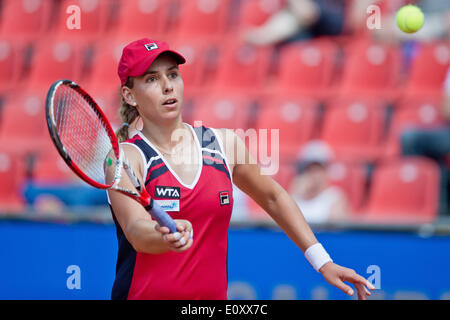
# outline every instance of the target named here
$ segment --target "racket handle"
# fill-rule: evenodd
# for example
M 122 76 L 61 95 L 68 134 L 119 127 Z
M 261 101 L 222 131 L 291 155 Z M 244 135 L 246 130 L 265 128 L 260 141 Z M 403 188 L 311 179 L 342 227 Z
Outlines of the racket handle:
M 177 232 L 177 229 L 175 221 L 165 212 L 157 202 L 152 199 L 151 198 L 150 205 L 146 207 L 147 210 L 151 215 L 158 223 L 160 226 L 164 226 L 169 228 L 171 234 Z

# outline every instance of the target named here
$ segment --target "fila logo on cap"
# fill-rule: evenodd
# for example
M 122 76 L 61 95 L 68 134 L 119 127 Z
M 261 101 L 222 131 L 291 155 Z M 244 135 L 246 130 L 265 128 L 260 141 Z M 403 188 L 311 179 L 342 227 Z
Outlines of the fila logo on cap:
M 155 43 L 148 43 L 150 44 L 146 44 L 144 45 L 147 50 L 150 51 L 156 49 L 158 49 L 158 45 Z

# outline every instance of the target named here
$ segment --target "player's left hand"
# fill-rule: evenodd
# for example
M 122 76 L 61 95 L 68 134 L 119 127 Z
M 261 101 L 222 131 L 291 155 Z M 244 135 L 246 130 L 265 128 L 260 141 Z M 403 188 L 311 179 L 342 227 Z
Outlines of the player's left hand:
M 357 274 L 354 270 L 340 266 L 332 262 L 328 262 L 319 269 L 319 271 L 323 276 L 326 281 L 332 285 L 340 289 L 344 292 L 350 296 L 353 296 L 354 290 L 343 282 L 348 282 L 353 283 L 357 291 L 358 299 L 361 300 L 366 300 L 371 294 L 368 288 L 375 291 L 375 287 L 368 281 L 363 277 Z
M 156 223 L 155 230 L 161 233 L 164 240 L 167 244 L 169 249 L 176 252 L 181 252 L 185 251 L 191 247 L 193 243 L 192 234 L 192 225 L 189 221 L 180 219 L 175 219 L 177 226 L 177 232 L 171 234 L 168 227 L 162 227 Z

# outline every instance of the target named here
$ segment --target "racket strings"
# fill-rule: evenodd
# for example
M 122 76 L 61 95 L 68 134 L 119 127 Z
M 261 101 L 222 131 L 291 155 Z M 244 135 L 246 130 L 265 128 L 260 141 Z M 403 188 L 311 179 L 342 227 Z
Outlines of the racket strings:
M 57 131 L 61 141 L 68 154 L 76 165 L 88 176 L 92 179 L 100 183 L 105 183 L 105 176 L 104 167 L 105 161 L 112 148 L 112 143 L 101 117 L 90 105 L 83 97 L 80 93 L 65 85 L 60 85 L 55 93 L 54 102 L 54 115 Z

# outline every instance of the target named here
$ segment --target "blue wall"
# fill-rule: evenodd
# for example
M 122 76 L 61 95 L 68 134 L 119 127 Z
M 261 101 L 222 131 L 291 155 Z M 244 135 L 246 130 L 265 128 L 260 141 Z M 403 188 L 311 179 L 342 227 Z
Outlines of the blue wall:
M 114 226 L 109 224 L 80 223 L 70 224 L 1 220 L 0 225 L 0 299 L 108 299 L 114 276 L 117 245 Z M 373 297 L 386 299 L 405 298 L 419 298 L 438 299 L 450 297 L 450 236 L 436 236 L 424 238 L 411 233 L 370 231 L 317 231 L 316 236 L 324 245 L 336 263 L 350 267 L 366 278 L 374 275 L 367 267 L 376 265 L 379 269 L 378 277 L 380 288 Z M 257 229 L 230 229 L 228 266 L 229 274 L 229 297 L 237 299 L 269 299 L 284 298 L 307 299 L 349 299 L 346 295 L 326 283 L 323 279 L 305 260 L 302 253 L 282 232 Z M 81 271 L 80 289 L 68 289 L 67 282 L 72 273 L 65 273 L 70 265 L 78 265 Z

